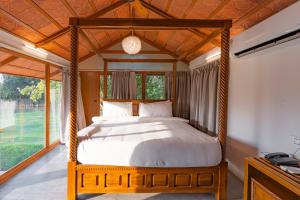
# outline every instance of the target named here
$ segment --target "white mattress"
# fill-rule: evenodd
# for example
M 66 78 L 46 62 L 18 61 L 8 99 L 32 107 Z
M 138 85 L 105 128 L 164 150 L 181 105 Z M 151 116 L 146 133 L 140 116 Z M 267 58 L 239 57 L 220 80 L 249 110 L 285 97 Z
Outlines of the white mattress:
M 81 137 L 78 147 L 78 161 L 83 164 L 109 165 L 122 166 L 151 167 L 195 167 L 214 166 L 220 163 L 221 159 L 221 149 L 219 141 L 215 138 L 207 135 L 195 129 L 187 124 L 185 120 L 178 118 L 151 118 L 130 117 L 111 120 L 98 119 L 97 122 L 78 132 Z

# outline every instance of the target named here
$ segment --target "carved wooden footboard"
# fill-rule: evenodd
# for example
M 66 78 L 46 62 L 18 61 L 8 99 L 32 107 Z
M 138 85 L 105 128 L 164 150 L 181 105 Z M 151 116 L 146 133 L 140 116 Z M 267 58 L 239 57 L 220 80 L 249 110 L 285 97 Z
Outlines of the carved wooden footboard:
M 72 192 L 73 194 L 84 193 L 159 193 L 163 192 L 176 193 L 216 193 L 217 200 L 222 196 L 226 195 L 226 191 L 219 191 L 226 186 L 227 163 L 223 163 L 218 166 L 212 167 L 186 168 L 159 168 L 137 167 L 104 166 L 92 165 L 72 165 L 75 174 L 74 185 L 77 185 Z M 221 184 L 224 187 L 220 187 Z

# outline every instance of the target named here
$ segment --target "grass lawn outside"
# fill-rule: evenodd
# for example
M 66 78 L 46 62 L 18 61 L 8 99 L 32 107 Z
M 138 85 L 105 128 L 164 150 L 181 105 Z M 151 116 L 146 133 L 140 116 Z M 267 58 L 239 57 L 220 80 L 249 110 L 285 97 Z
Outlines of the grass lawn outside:
M 37 152 L 44 148 L 45 136 L 45 111 L 41 110 L 36 110 L 38 111 L 33 111 L 16 113 L 13 115 L 14 121 L 13 125 L 8 126 L 0 130 L 0 171 L 5 171 L 9 169 L 32 155 Z M 54 122 L 59 120 L 57 115 L 55 119 L 51 117 L 50 128 L 51 132 L 59 132 L 58 124 Z M 57 134 L 50 134 L 51 138 L 50 141 L 57 139 Z M 3 119 L 0 118 L 0 120 L 5 120 Z

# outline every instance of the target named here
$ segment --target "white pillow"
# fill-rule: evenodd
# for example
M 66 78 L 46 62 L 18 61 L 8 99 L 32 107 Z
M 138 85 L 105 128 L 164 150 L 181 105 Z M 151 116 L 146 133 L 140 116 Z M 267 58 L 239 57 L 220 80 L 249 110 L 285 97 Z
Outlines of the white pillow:
M 170 101 L 161 101 L 163 102 L 145 103 L 140 103 L 139 106 L 139 116 L 142 117 L 172 117 L 172 102 Z
M 130 102 L 115 102 L 103 101 L 103 117 L 125 117 L 132 116 L 132 103 Z

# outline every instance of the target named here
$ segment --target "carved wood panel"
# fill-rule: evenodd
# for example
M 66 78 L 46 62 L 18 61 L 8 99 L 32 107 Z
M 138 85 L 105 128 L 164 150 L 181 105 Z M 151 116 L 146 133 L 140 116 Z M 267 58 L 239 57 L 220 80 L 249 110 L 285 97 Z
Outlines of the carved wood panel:
M 202 191 L 211 192 L 215 191 L 218 185 L 218 168 L 215 167 L 211 168 L 144 168 L 122 167 L 108 167 L 103 166 L 95 167 L 85 166 L 81 165 L 77 171 L 77 175 L 78 183 L 77 188 L 79 193 L 102 193 L 125 192 L 204 192 Z

